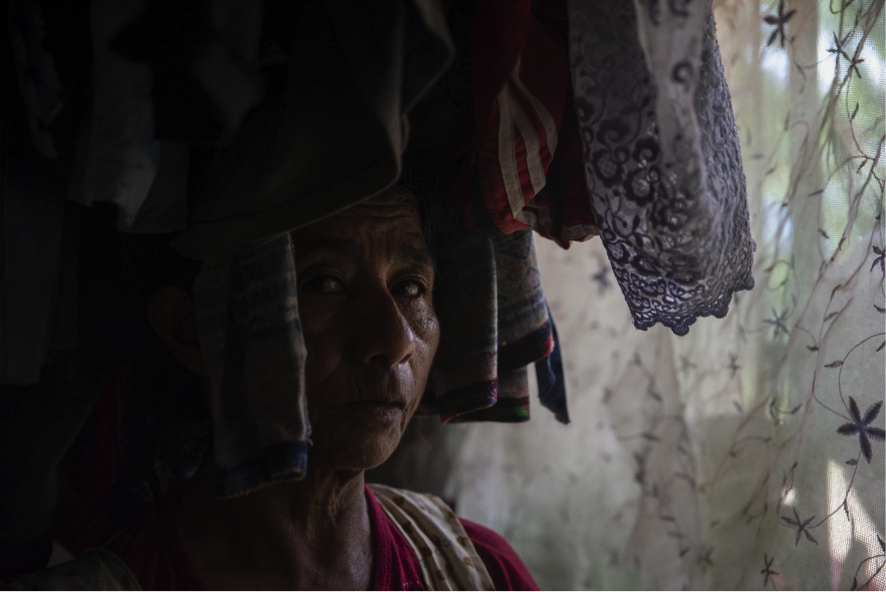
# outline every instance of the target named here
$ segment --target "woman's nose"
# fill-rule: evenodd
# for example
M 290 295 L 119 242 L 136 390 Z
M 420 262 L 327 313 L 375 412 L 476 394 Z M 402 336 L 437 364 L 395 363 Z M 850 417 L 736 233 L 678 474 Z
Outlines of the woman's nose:
M 367 294 L 361 301 L 358 325 L 353 344 L 357 356 L 362 363 L 381 366 L 388 370 L 410 361 L 415 349 L 414 334 L 407 320 L 402 313 L 395 299 L 388 290 L 375 290 L 371 296 Z

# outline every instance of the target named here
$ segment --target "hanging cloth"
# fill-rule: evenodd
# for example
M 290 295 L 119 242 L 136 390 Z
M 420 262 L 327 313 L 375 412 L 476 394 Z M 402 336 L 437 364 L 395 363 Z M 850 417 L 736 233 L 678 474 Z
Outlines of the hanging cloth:
M 530 227 L 565 247 L 599 233 L 637 328 L 646 329 L 659 322 L 683 336 L 698 316 L 724 316 L 733 292 L 753 288 L 751 269 L 753 250 L 738 137 L 716 39 L 711 1 L 697 0 L 672 4 L 591 0 L 524 0 L 520 2 L 480 3 L 475 7 L 471 46 L 473 69 L 473 125 L 466 128 L 467 149 L 453 181 L 453 195 L 469 226 L 494 237 Z M 472 190 L 472 175 L 479 178 L 479 191 Z
M 423 399 L 419 412 L 425 414 L 439 414 L 443 422 L 486 421 L 517 422 L 529 420 L 528 366 L 547 358 L 554 348 L 553 322 L 543 292 L 531 230 L 522 230 L 492 238 L 477 234 L 465 236 L 456 255 L 438 262 L 439 284 L 444 292 L 436 311 L 443 331 L 431 373 L 430 386 Z M 559 369 L 558 378 L 562 384 L 562 369 Z
M 571 72 L 575 89 L 575 106 L 584 149 L 587 187 L 602 241 L 636 327 L 644 330 L 659 322 L 683 336 L 699 316 L 724 317 L 734 292 L 754 288 L 752 269 L 754 245 L 750 232 L 749 217 L 738 135 L 719 53 L 711 0 L 693 0 L 675 3 L 569 0 Z
M 586 194 L 580 141 L 572 99 L 573 91 L 570 79 L 566 5 L 564 1 L 498 0 L 475 4 L 469 50 L 473 72 L 472 125 L 466 126 L 464 143 L 473 149 L 465 154 L 453 181 L 453 195 L 468 226 L 493 236 L 530 228 L 566 247 L 572 240 L 581 241 L 597 234 L 595 218 Z M 471 189 L 476 175 L 480 191 Z
M 175 244 L 182 253 L 200 260 L 231 254 L 334 213 L 391 187 L 401 175 L 401 158 L 408 136 L 407 114 L 443 73 L 451 60 L 452 48 L 444 14 L 433 0 L 417 0 L 376 3 L 350 3 L 328 0 L 302 3 L 287 41 L 280 92 L 270 92 L 268 99 L 248 116 L 237 139 L 219 153 L 195 183 L 197 187 L 188 227 L 179 234 Z

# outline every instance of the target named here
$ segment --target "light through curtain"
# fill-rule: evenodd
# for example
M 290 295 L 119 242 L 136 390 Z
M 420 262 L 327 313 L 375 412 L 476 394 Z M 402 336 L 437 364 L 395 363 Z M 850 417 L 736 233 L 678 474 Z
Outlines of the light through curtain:
M 718 0 L 715 4 L 719 40 L 740 133 L 756 251 L 754 291 L 737 294 L 726 319 L 701 318 L 684 338 L 658 326 L 644 333 L 634 330 L 599 241 L 563 250 L 548 241 L 536 241 L 545 288 L 562 340 L 572 423 L 562 427 L 540 408 L 522 425 L 449 426 L 408 455 L 415 467 L 426 460 L 452 464 L 444 493 L 462 515 L 498 530 L 514 545 L 543 588 L 618 588 L 883 589 L 886 585 L 884 537 L 884 308 L 884 90 L 885 86 L 883 0 Z

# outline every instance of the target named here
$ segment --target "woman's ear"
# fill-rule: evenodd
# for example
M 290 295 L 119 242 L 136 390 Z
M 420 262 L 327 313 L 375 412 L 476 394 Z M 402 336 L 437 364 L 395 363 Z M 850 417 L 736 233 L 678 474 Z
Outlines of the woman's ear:
M 184 366 L 202 378 L 207 378 L 207 372 L 201 350 L 194 306 L 191 298 L 183 288 L 172 286 L 166 286 L 157 290 L 150 299 L 148 306 L 149 321 L 161 341 Z

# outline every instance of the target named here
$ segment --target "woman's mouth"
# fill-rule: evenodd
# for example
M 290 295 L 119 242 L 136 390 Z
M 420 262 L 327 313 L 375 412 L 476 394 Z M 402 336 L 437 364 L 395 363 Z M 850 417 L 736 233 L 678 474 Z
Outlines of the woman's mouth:
M 405 403 L 387 401 L 373 400 L 367 401 L 355 401 L 345 404 L 344 407 L 351 413 L 362 416 L 365 420 L 392 423 L 398 421 L 402 416 L 405 409 Z

